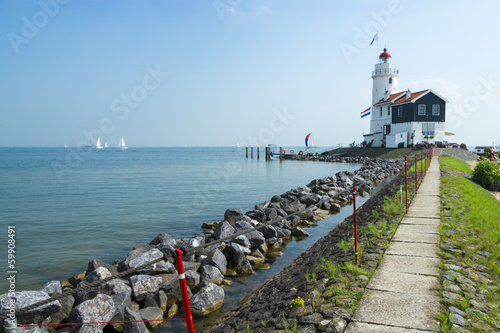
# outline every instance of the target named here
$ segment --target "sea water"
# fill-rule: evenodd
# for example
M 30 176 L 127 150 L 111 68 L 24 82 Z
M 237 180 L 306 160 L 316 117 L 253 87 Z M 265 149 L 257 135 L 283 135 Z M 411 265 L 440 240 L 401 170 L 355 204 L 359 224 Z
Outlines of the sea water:
M 15 227 L 16 290 L 34 289 L 51 280 L 64 280 L 85 270 L 89 260 L 98 259 L 111 264 L 115 259 L 124 259 L 133 246 L 139 243 L 148 243 L 162 231 L 177 238 L 190 237 L 202 232 L 201 225 L 205 222 L 221 221 L 227 208 L 240 208 L 245 212 L 275 195 L 308 183 L 313 179 L 331 176 L 340 171 L 354 171 L 361 166 L 356 164 L 342 164 L 306 161 L 265 161 L 262 150 L 260 158 L 245 158 L 245 148 L 191 148 L 130 148 L 126 150 L 85 148 L 0 148 L 0 210 L 3 256 L 1 267 L 2 276 L 7 275 L 7 249 L 8 227 Z M 299 254 L 311 245 L 307 241 L 293 244 L 289 251 Z M 0 295 L 8 291 L 8 281 L 4 277 L 0 281 Z M 282 265 L 293 259 L 282 259 Z M 328 230 L 317 230 L 321 234 L 326 234 Z M 334 226 L 324 223 L 327 229 Z

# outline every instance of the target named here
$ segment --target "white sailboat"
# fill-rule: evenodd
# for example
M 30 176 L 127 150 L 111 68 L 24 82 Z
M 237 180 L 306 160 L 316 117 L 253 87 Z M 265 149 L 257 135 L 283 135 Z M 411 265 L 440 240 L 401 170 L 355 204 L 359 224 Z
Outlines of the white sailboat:
M 118 148 L 122 149 L 126 149 L 128 148 L 125 144 L 123 136 L 122 135 L 120 142 L 118 146 Z
M 317 148 L 319 147 L 315 145 L 312 135 L 312 133 L 309 133 L 305 138 L 305 143 L 306 151 L 309 148 Z
M 107 141 L 104 146 L 106 149 L 108 146 Z
M 96 144 L 96 148 L 99 149 L 103 149 L 103 146 L 100 140 L 100 139 L 99 137 Z

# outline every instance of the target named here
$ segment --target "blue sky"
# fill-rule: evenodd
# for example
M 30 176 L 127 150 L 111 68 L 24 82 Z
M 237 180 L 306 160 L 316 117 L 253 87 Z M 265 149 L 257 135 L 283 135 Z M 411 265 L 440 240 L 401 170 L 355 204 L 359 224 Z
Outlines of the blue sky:
M 500 8 L 499 1 L 421 1 L 399 0 L 382 1 L 278 0 L 60 0 L 18 1 L 0 0 L 0 146 L 74 146 L 101 136 L 102 141 L 116 147 L 122 135 L 129 146 L 232 146 L 238 144 L 300 146 L 306 134 L 312 131 L 317 145 L 330 146 L 362 141 L 362 134 L 369 132 L 369 117 L 361 119 L 359 114 L 371 104 L 371 72 L 384 46 L 392 55 L 392 66 L 400 70 L 399 89 L 416 91 L 430 88 L 447 99 L 447 130 L 456 133 L 449 140 L 470 145 L 490 144 L 500 139 L 500 72 L 498 64 L 500 22 L 497 18 Z M 377 28 L 379 32 L 379 44 L 368 45 Z

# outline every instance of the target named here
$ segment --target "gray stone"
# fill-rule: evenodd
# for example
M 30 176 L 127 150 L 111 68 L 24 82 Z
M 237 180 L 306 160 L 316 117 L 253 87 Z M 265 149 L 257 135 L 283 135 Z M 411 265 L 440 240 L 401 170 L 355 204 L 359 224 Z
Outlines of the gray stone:
M 154 248 L 144 253 L 140 256 L 130 261 L 128 265 L 128 269 L 136 268 L 143 265 L 158 259 L 164 259 L 164 253 L 158 249 Z M 169 274 L 175 272 L 175 268 L 170 262 L 166 262 L 162 260 L 137 271 L 137 273 L 142 274 Z
M 216 267 L 209 265 L 202 265 L 200 269 L 200 277 L 201 283 L 209 284 L 210 283 L 220 284 L 223 281 L 224 277 L 220 270 Z
M 216 239 L 216 240 L 228 237 L 235 233 L 235 229 L 233 227 L 229 222 L 225 221 L 224 221 L 219 224 L 213 235 L 214 239 Z
M 162 282 L 162 278 L 156 276 L 142 275 L 137 275 L 130 277 L 131 285 L 133 293 L 133 296 L 136 301 L 141 302 L 145 299 L 147 293 L 156 293 L 159 289 L 159 287 Z
M 126 308 L 131 306 L 131 297 L 130 299 L 131 294 L 127 292 L 121 292 L 114 294 L 110 297 L 113 299 L 114 307 L 113 315 L 110 321 L 116 322 L 124 320 L 124 314 Z M 123 331 L 123 323 L 114 323 L 110 325 L 112 325 L 115 330 L 119 331 Z
M 163 322 L 158 320 L 164 319 L 163 318 L 163 312 L 160 308 L 156 307 L 145 307 L 137 312 L 141 319 L 146 321 L 145 323 L 147 328 L 151 330 L 161 325 Z
M 234 226 L 235 223 L 243 218 L 244 215 L 242 210 L 240 209 L 242 208 L 237 208 L 235 209 L 228 209 L 224 214 L 224 220 L 229 222 L 230 224 Z
M 243 275 L 250 275 L 254 273 L 253 269 L 248 259 L 245 258 L 244 260 L 237 265 L 234 269 L 238 274 Z
M 19 310 L 28 306 L 39 302 L 49 298 L 50 297 L 46 292 L 40 291 L 23 291 L 19 292 L 15 292 L 13 298 L 9 297 L 9 293 L 0 295 L 0 314 L 10 314 L 11 300 L 15 298 L 15 314 L 19 325 L 21 324 L 41 323 L 43 320 L 61 310 L 61 305 L 59 301 L 54 301 L 50 303 L 32 310 L 20 313 Z
M 286 203 L 282 208 L 288 214 L 293 214 L 298 212 L 306 208 L 306 205 L 297 200 L 295 201 Z
M 308 237 L 309 235 L 308 233 L 301 228 L 299 227 L 294 227 L 292 231 L 292 235 L 296 237 Z
M 248 248 L 232 242 L 230 242 L 227 247 L 227 251 L 228 249 L 229 253 L 234 254 L 238 253 L 249 254 L 251 253 L 251 250 Z
M 455 324 L 463 327 L 466 326 L 466 322 L 464 318 L 462 316 L 455 313 L 452 313 L 451 316 L 452 316 L 453 324 Z
M 277 237 L 277 232 L 275 228 L 271 225 L 269 225 L 259 230 L 261 231 L 265 238 L 270 238 Z
M 263 234 L 258 231 L 254 230 L 245 234 L 251 245 L 251 248 L 256 248 L 265 242 L 265 238 Z M 235 227 L 237 231 L 251 230 L 254 228 L 248 222 L 240 221 L 238 221 L 235 225 Z
M 459 309 L 453 306 L 451 306 L 448 308 L 450 312 L 457 314 L 461 316 L 465 316 L 465 313 Z
M 162 311 L 166 311 L 167 306 L 168 298 L 166 294 L 163 290 L 160 290 L 156 293 L 148 293 L 144 301 L 144 308 L 151 307 L 155 307 L 161 309 Z
M 57 312 L 51 315 L 50 314 L 49 320 L 45 320 L 48 322 L 46 323 L 54 324 L 59 323 L 70 314 L 75 302 L 75 298 L 71 295 L 62 298 L 57 301 L 59 301 L 61 305 L 61 309 Z
M 163 243 L 168 240 L 173 239 L 175 238 L 166 233 L 161 233 L 153 239 L 149 244 L 150 245 L 157 245 Z
M 115 313 L 115 308 L 113 300 L 110 296 L 101 294 L 99 294 L 94 298 L 81 303 L 72 310 L 69 316 L 69 322 L 109 322 Z M 87 325 L 76 326 L 73 330 L 73 332 L 89 333 L 103 330 L 105 323 L 101 324 Z
M 139 314 L 138 313 L 133 311 L 128 308 L 125 309 L 124 317 L 124 321 L 126 321 L 123 326 L 123 333 L 149 333 L 149 331 L 146 326 L 144 322 L 140 321 L 142 320 Z
M 231 242 L 235 243 L 247 248 L 250 248 L 251 245 L 248 239 L 245 235 L 239 235 L 231 240 Z
M 41 288 L 38 290 L 45 292 L 49 295 L 51 296 L 55 294 L 59 294 L 62 293 L 61 282 L 56 280 L 55 280 L 47 282 L 42 288 Z
M 266 208 L 264 211 L 265 217 L 266 215 L 266 220 L 273 220 L 278 217 L 278 213 L 276 209 L 274 208 Z
M 306 316 L 303 317 L 301 321 L 301 323 L 306 324 L 312 324 L 316 325 L 320 323 L 323 319 L 322 315 L 318 313 L 313 313 L 313 314 Z
M 214 311 L 222 306 L 224 298 L 224 290 L 220 287 L 211 283 L 204 287 L 196 294 L 190 299 L 192 314 L 195 316 L 204 316 Z
M 185 276 L 187 285 L 192 289 L 195 289 L 200 283 L 201 277 L 199 273 L 195 271 L 191 270 L 187 270 L 189 271 L 185 271 Z
M 205 260 L 204 260 L 202 265 L 210 265 L 215 267 L 219 269 L 222 274 L 225 274 L 227 267 L 227 262 L 226 258 L 222 253 L 222 252 L 217 249 L 216 249 L 210 253 Z
M 89 275 L 99 267 L 103 267 L 107 269 L 112 275 L 117 275 L 118 271 L 117 267 L 107 264 L 98 259 L 94 259 L 94 260 L 89 261 L 87 269 L 85 275 L 87 276 Z

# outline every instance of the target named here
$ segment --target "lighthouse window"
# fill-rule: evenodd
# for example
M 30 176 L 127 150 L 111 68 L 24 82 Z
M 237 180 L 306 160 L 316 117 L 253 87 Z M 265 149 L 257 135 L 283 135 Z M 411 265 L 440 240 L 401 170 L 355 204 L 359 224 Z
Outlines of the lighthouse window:
M 426 115 L 426 105 L 424 104 L 419 104 L 418 107 L 418 115 Z
M 388 116 L 390 116 L 390 106 L 388 106 L 387 109 Z
M 403 112 L 402 107 L 403 106 L 399 106 L 397 110 L 398 116 L 398 117 L 402 117 Z
M 389 78 L 389 84 L 392 84 L 392 78 Z
M 380 107 L 380 117 L 382 117 L 382 111 L 383 113 L 382 109 L 384 108 Z
M 432 106 L 432 115 L 439 115 L 440 113 L 440 105 L 435 104 L 435 105 Z

